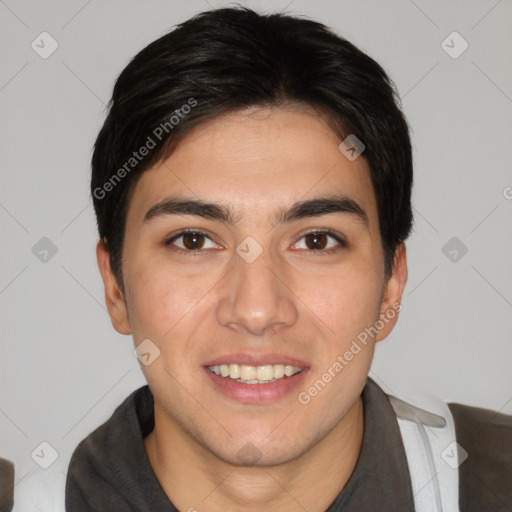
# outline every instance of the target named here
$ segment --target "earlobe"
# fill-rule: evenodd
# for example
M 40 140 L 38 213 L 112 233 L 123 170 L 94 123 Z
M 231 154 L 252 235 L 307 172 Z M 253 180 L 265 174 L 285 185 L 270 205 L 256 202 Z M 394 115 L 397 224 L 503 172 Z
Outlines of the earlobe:
M 103 240 L 99 240 L 96 249 L 97 261 L 104 285 L 105 293 L 105 300 L 107 308 L 113 327 L 121 334 L 131 334 L 131 329 L 125 300 L 117 282 L 116 278 L 112 271 L 110 263 L 110 255 L 107 246 Z
M 379 331 L 374 341 L 381 341 L 387 337 L 394 327 L 398 319 L 399 313 L 402 309 L 401 302 L 402 296 L 407 280 L 408 273 L 407 269 L 406 250 L 405 244 L 402 242 L 396 248 L 392 273 L 386 285 L 380 311 Z

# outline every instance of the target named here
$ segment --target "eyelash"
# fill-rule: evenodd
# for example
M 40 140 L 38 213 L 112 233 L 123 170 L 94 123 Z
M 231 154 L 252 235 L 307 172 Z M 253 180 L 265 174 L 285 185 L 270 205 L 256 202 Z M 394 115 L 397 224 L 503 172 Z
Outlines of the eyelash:
M 303 252 L 312 253 L 316 256 L 322 256 L 331 254 L 343 248 L 347 247 L 347 242 L 336 233 L 328 229 L 323 230 L 313 230 L 301 236 L 298 241 L 309 235 L 315 234 L 318 235 L 327 235 L 336 240 L 339 244 L 339 246 L 329 249 L 309 250 L 302 250 Z M 206 251 L 200 249 L 194 250 L 185 250 L 178 247 L 173 247 L 171 242 L 173 242 L 181 237 L 185 234 L 190 233 L 198 234 L 204 236 L 213 242 L 213 240 L 204 232 L 198 229 L 187 229 L 179 232 L 165 242 L 165 246 L 170 250 L 174 252 L 179 252 L 194 256 L 202 254 Z

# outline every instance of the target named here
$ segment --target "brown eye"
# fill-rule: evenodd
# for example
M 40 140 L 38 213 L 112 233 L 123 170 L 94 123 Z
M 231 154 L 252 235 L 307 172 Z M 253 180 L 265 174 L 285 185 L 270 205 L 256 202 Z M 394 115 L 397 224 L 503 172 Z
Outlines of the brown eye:
M 325 248 L 327 244 L 327 237 L 325 233 L 310 233 L 304 237 L 306 242 L 306 246 L 311 250 L 320 249 L 320 250 Z
M 196 252 L 205 252 L 201 250 L 217 247 L 208 235 L 199 231 L 188 230 L 190 231 L 183 231 L 177 234 L 167 241 L 165 243 L 170 249 L 179 251 L 192 253 Z M 209 247 L 204 245 L 209 242 L 212 245 Z
M 182 235 L 183 243 L 186 249 L 192 250 L 201 249 L 204 244 L 204 235 L 200 233 L 189 232 Z
M 347 247 L 347 244 L 341 236 L 329 230 L 316 230 L 302 236 L 300 240 L 296 244 L 302 243 L 305 247 L 299 247 L 299 248 L 311 253 L 326 254 L 332 253 Z

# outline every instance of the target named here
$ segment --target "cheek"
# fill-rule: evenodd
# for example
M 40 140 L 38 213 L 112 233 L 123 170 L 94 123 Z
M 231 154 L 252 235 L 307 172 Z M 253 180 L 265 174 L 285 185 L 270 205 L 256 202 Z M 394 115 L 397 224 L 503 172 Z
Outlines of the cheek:
M 172 335 L 180 326 L 188 323 L 194 314 L 194 310 L 204 294 L 204 284 L 197 280 L 190 280 L 168 266 L 159 262 L 152 261 L 148 259 L 133 268 L 127 280 L 127 288 L 129 292 L 129 308 L 131 325 L 136 339 L 148 337 L 161 340 Z
M 373 324 L 378 317 L 380 292 L 379 281 L 371 268 L 367 266 L 358 268 L 355 264 L 337 271 L 321 284 L 310 282 L 304 293 L 309 303 L 315 306 L 311 307 L 328 328 L 327 332 L 337 340 L 337 344 L 349 343 L 355 337 L 366 327 Z

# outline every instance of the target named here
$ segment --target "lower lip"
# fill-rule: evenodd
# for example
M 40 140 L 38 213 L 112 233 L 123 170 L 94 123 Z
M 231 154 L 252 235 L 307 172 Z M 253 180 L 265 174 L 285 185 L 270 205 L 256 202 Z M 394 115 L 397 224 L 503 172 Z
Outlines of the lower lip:
M 274 382 L 258 384 L 247 384 L 238 382 L 228 377 L 222 377 L 205 368 L 205 372 L 218 390 L 228 397 L 242 403 L 258 403 L 262 404 L 269 403 L 279 400 L 288 395 L 298 388 L 304 380 L 308 370 L 307 368 L 296 374 L 290 377 L 284 377 Z

